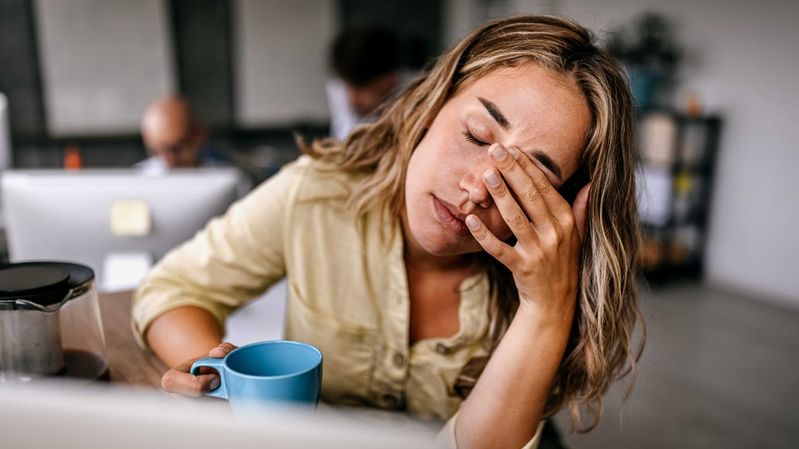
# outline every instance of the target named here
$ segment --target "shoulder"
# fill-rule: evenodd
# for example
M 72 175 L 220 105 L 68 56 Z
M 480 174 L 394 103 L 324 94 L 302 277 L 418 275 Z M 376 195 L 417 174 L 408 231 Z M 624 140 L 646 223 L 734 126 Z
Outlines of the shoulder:
M 271 203 L 287 212 L 303 209 L 324 207 L 332 210 L 343 211 L 347 210 L 350 198 L 357 190 L 357 184 L 365 176 L 351 173 L 330 164 L 315 160 L 304 154 L 296 160 L 284 165 L 278 172 L 262 183 L 250 193 L 248 200 L 255 207 L 266 207 Z
M 334 165 L 316 160 L 307 155 L 303 155 L 285 168 L 299 178 L 295 200 L 299 202 L 332 201 L 332 202 L 347 201 L 354 194 L 357 184 L 363 179 L 364 175 L 343 170 Z

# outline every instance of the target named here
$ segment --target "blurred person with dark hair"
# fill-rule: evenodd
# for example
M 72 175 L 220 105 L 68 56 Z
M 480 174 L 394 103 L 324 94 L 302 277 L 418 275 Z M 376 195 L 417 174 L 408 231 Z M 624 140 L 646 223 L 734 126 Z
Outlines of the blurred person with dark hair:
M 217 166 L 222 165 L 223 159 L 210 149 L 205 146 L 207 138 L 207 130 L 197 122 L 187 101 L 183 98 L 175 96 L 167 96 L 155 100 L 146 108 L 141 121 L 141 135 L 150 157 L 136 164 L 137 168 L 149 173 L 159 173 L 178 168 L 194 168 L 202 166 Z
M 391 96 L 400 86 L 400 47 L 397 37 L 388 30 L 371 26 L 344 30 L 335 40 L 331 48 L 330 62 L 335 78 L 328 82 L 327 93 L 331 116 L 331 135 L 336 138 L 342 140 L 347 136 L 354 126 L 361 122 L 370 122 L 377 118 L 371 115 L 379 105 Z

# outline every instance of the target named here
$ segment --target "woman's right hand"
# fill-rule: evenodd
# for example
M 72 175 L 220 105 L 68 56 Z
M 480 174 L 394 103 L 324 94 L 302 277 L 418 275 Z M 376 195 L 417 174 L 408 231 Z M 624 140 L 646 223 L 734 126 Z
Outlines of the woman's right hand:
M 189 372 L 193 363 L 201 357 L 198 357 L 184 362 L 167 371 L 161 378 L 161 385 L 163 389 L 169 392 L 195 397 L 203 396 L 205 393 L 218 387 L 220 383 L 219 375 L 213 369 L 206 367 L 200 368 L 200 375 L 194 375 Z M 208 357 L 220 358 L 225 357 L 228 353 L 237 348 L 234 344 L 223 342 L 209 351 Z

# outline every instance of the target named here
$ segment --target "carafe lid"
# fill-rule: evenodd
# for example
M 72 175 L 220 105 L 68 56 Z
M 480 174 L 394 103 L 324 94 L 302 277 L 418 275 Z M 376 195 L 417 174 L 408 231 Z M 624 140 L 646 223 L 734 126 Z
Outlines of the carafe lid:
M 25 262 L 0 265 L 0 301 L 11 300 L 26 300 L 44 306 L 55 304 L 62 301 L 70 291 L 90 282 L 94 277 L 93 271 L 88 267 L 74 263 L 60 262 L 38 261 L 34 262 Z

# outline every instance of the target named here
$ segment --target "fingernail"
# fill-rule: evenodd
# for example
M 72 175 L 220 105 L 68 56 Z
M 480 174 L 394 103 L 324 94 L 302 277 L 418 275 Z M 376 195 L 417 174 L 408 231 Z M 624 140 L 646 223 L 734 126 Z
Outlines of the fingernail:
M 499 179 L 497 175 L 493 170 L 490 170 L 484 175 L 487 182 L 490 187 L 494 188 L 498 187 L 500 183 Z
M 465 222 L 469 229 L 474 230 L 475 230 L 479 227 L 479 223 L 477 219 L 472 215 L 470 215 L 466 217 Z
M 518 152 L 515 147 L 508 147 L 507 150 L 508 154 L 509 152 L 514 159 L 514 160 L 518 160 L 519 153 Z
M 209 385 L 210 390 L 213 390 L 219 387 L 221 382 L 219 378 L 218 377 L 214 377 L 211 381 Z
M 501 161 L 505 159 L 507 155 L 507 152 L 503 149 L 501 145 L 497 144 L 495 144 L 490 148 L 490 152 L 493 158 L 498 161 Z

